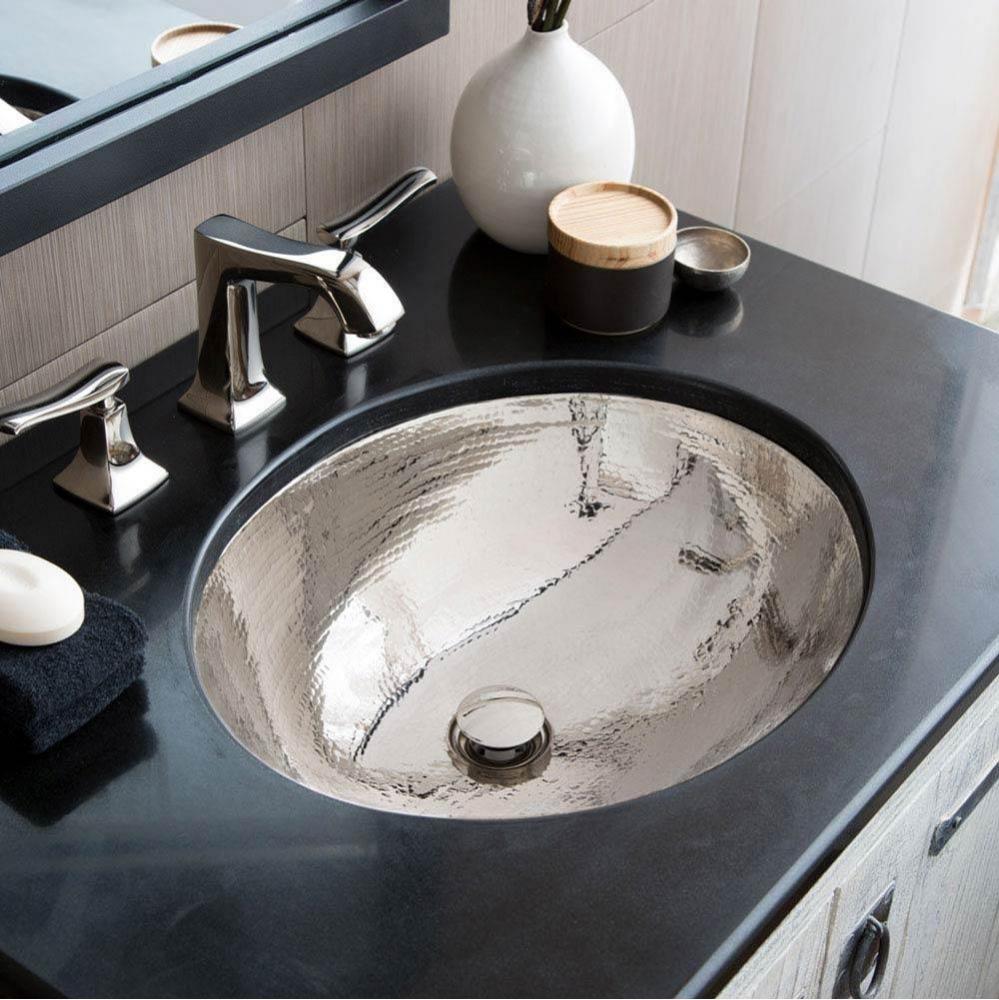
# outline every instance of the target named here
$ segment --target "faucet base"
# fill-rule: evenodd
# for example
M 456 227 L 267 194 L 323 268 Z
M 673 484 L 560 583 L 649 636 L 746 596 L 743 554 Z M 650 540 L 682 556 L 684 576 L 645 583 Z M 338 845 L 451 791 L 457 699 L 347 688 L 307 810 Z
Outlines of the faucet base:
M 242 398 L 216 394 L 205 389 L 197 378 L 177 403 L 181 410 L 222 430 L 234 435 L 242 434 L 271 418 L 286 404 L 286 397 L 269 382 L 258 383 L 252 387 L 253 391 Z
M 168 479 L 167 471 L 140 451 L 132 434 L 124 404 L 116 398 L 81 413 L 81 445 L 71 463 L 54 478 L 55 485 L 64 492 L 81 501 L 113 515 L 121 513 L 154 491 Z
M 372 336 L 362 336 L 346 331 L 338 316 L 325 299 L 317 297 L 311 309 L 294 324 L 294 330 L 303 337 L 329 350 L 351 358 L 385 340 L 394 330 L 394 323 Z
M 162 466 L 141 454 L 123 466 L 117 467 L 111 466 L 102 470 L 93 468 L 79 453 L 65 470 L 54 478 L 54 484 L 63 492 L 83 502 L 112 515 L 116 515 L 126 510 L 144 498 L 168 480 L 168 473 Z

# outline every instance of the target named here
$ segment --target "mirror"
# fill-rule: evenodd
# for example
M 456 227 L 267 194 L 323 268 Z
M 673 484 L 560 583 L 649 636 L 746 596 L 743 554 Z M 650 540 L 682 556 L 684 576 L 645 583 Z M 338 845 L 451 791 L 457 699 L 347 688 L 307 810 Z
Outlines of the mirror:
M 0 255 L 299 108 L 448 32 L 449 0 L 4 0 L 0 7 Z
M 285 29 L 312 6 L 295 0 L 6 0 L 2 11 L 3 30 L 0 34 L 0 141 L 0 163 L 37 138 L 31 130 L 12 134 L 49 115 L 56 115 L 45 124 L 70 123 L 75 116 L 58 112 L 83 100 L 113 91 L 116 85 L 144 76 L 152 87 L 164 73 L 158 68 L 186 55 L 203 65 L 232 53 L 247 25 L 271 21 L 271 28 Z M 328 7 L 341 6 L 345 0 L 332 0 Z M 217 44 L 227 38 L 229 45 Z

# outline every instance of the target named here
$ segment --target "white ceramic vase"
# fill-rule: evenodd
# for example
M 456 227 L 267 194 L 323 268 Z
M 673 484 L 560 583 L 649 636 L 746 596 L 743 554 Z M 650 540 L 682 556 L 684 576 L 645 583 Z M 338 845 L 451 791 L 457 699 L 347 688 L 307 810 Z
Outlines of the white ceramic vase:
M 548 203 L 560 190 L 579 182 L 599 180 L 630 181 L 634 158 L 634 124 L 628 99 L 616 78 L 600 60 L 570 38 L 567 24 L 552 32 L 537 32 L 529 28 L 519 42 L 482 67 L 467 84 L 455 112 L 451 138 L 452 173 L 464 204 L 480 228 L 497 241 L 519 252 L 544 253 L 547 249 L 546 223 Z

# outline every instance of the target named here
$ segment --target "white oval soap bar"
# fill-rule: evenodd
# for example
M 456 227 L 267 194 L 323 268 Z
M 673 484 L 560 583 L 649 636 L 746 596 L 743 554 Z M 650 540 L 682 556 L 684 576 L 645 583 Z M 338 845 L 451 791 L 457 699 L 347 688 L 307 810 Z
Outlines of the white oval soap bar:
M 69 637 L 79 629 L 84 619 L 84 594 L 76 581 L 61 568 L 41 558 L 25 552 L 3 549 L 0 553 L 0 642 L 23 646 L 40 646 L 58 642 Z

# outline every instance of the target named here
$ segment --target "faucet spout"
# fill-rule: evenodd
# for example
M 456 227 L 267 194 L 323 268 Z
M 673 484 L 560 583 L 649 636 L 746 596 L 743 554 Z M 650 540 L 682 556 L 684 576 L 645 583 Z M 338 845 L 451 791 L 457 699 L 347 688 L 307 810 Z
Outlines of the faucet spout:
M 321 287 L 312 308 L 294 324 L 297 332 L 327 348 L 352 356 L 390 333 L 405 313 L 402 304 L 385 278 L 356 252 L 348 251 L 348 257 L 335 280 Z
M 279 236 L 227 215 L 216 215 L 195 228 L 194 237 L 199 323 L 203 339 L 211 339 L 225 326 L 228 307 L 228 286 L 243 281 L 289 282 L 325 292 L 337 279 L 348 258 L 348 253 L 337 248 L 316 246 Z
M 329 245 L 319 246 L 280 236 L 225 214 L 214 216 L 195 228 L 194 241 L 199 331 L 197 369 L 191 385 L 179 401 L 180 408 L 234 435 L 269 418 L 285 404 L 285 397 L 267 380 L 260 347 L 256 281 L 293 283 L 315 291 L 313 308 L 295 324 L 301 334 L 350 358 L 389 334 L 404 313 L 403 305 L 384 277 L 352 248 L 359 236 L 437 181 L 426 168 L 415 168 L 347 219 L 320 228 L 320 237 Z
M 354 250 L 335 247 L 320 247 L 274 234 L 227 215 L 218 215 L 197 226 L 194 236 L 199 328 L 198 362 L 194 381 L 180 401 L 181 408 L 223 429 L 237 434 L 276 413 L 286 399 L 266 378 L 259 342 L 256 281 L 286 282 L 312 289 L 317 293 L 316 305 L 300 322 L 304 335 L 349 355 L 378 337 L 388 334 L 405 310 L 385 279 Z

